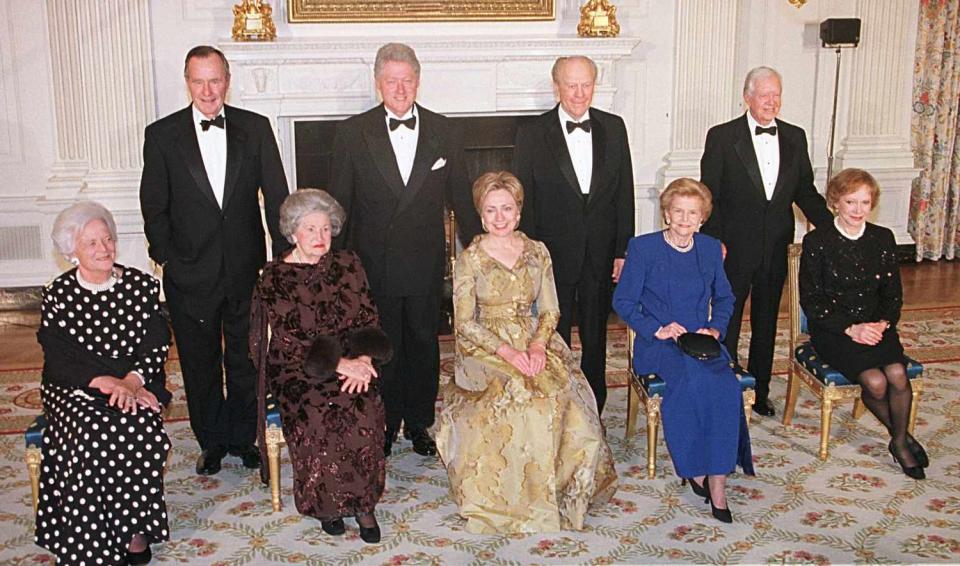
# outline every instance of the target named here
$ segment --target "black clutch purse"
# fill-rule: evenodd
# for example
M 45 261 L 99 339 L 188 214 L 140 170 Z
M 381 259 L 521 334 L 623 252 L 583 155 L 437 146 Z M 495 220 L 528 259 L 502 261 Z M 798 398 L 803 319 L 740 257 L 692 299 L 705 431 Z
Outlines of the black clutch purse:
M 711 335 L 687 332 L 677 337 L 677 342 L 681 350 L 686 354 L 698 360 L 709 360 L 717 358 L 721 355 L 721 350 L 720 343 Z

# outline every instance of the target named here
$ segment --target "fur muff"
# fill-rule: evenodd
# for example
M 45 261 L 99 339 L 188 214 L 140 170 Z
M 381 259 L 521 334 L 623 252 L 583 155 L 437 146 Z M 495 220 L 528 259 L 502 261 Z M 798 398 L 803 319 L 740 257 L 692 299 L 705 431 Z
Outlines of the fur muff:
M 365 355 L 370 356 L 380 363 L 385 363 L 389 362 L 393 354 L 392 344 L 386 334 L 378 328 L 372 327 L 368 327 L 356 331 L 351 334 L 348 339 L 349 356 L 354 357 Z
M 303 363 L 303 369 L 308 376 L 321 379 L 329 377 L 337 367 L 342 356 L 342 350 L 339 342 L 335 337 L 329 336 L 318 336 L 312 343 Z

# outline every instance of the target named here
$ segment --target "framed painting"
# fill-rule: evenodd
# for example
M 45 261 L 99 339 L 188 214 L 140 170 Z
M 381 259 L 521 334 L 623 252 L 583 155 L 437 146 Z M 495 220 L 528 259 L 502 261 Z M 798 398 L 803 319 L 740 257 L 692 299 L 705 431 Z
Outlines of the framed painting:
M 551 20 L 555 18 L 555 0 L 288 0 L 288 14 L 290 23 L 371 22 L 432 21 L 496 21 Z

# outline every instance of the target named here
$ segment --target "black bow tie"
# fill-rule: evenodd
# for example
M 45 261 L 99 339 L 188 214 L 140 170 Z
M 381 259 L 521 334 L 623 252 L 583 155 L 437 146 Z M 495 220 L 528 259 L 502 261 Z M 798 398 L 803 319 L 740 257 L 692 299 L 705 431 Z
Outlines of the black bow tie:
M 580 122 L 566 121 L 566 125 L 567 133 L 572 133 L 575 129 L 580 128 L 586 133 L 590 133 L 591 129 L 591 121 L 588 119 Z
M 389 127 L 390 131 L 394 131 L 402 125 L 405 126 L 411 130 L 414 130 L 416 126 L 416 116 L 412 116 L 405 120 L 400 120 L 393 118 L 389 118 Z
M 767 127 L 765 128 L 758 125 L 755 128 L 755 135 L 768 134 L 772 136 L 777 136 L 777 126 L 773 126 Z
M 202 129 L 204 132 L 208 131 L 211 126 L 214 126 L 219 128 L 224 129 L 225 125 L 225 117 L 221 114 L 212 120 L 202 119 L 200 122 Z

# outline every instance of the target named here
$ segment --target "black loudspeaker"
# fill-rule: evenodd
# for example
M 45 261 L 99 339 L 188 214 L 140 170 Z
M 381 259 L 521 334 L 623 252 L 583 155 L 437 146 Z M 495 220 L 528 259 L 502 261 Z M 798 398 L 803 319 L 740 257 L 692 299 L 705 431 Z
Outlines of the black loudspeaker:
M 853 47 L 857 47 L 860 40 L 861 20 L 858 18 L 831 18 L 820 23 L 820 37 L 823 47 L 835 47 L 840 46 Z

